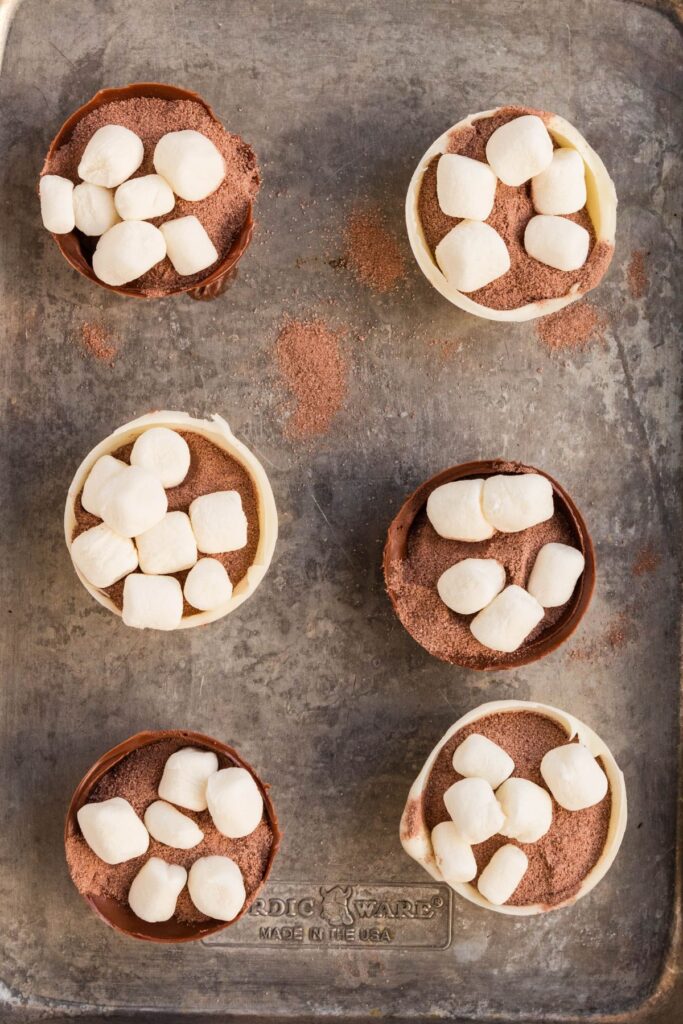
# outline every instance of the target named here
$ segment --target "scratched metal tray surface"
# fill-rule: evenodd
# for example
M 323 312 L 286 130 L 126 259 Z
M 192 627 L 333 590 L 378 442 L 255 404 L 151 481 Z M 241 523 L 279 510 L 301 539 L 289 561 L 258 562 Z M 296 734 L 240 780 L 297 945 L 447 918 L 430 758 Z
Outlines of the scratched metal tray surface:
M 676 997 L 675 884 L 678 685 L 678 501 L 680 341 L 677 324 L 677 27 L 665 12 L 623 0 L 333 3 L 195 0 L 23 0 L 12 25 L 0 83 L 3 464 L 2 711 L 0 829 L 0 1020 L 51 1020 L 476 1021 L 672 1020 Z M 554 110 L 576 123 L 611 168 L 620 198 L 617 257 L 593 301 L 607 323 L 603 343 L 549 354 L 532 325 L 493 325 L 457 311 L 430 289 L 410 260 L 401 219 L 405 190 L 418 157 L 438 134 L 467 113 L 511 100 Z M 65 116 L 102 86 L 157 79 L 196 89 L 257 149 L 264 175 L 256 237 L 229 292 L 214 303 L 126 301 L 93 287 L 70 270 L 39 223 L 34 187 L 46 147 Z M 533 919 L 510 919 L 480 911 L 432 882 L 400 849 L 396 828 L 409 786 L 434 743 L 458 716 L 485 700 L 533 698 L 565 708 L 590 724 L 608 742 L 626 775 L 631 813 L 622 851 L 605 881 L 576 907 Z M 211 627 L 167 635 L 129 630 L 90 599 L 71 569 L 62 536 L 62 505 L 74 468 L 94 443 L 131 417 L 163 407 L 224 415 L 267 466 L 279 506 L 281 535 L 273 565 L 261 589 L 239 612 Z M 141 728 L 201 729 L 237 746 L 270 782 L 286 835 L 271 881 L 251 915 L 206 943 L 173 948 L 126 941 L 90 914 L 67 878 L 61 839 L 64 813 L 77 780 L 100 753 Z M 379 563 L 386 527 L 407 492 L 449 463 L 498 455 L 536 464 L 563 481 L 587 517 L 599 554 L 597 595 L 576 637 L 539 664 L 485 677 L 431 659 L 399 626 L 384 592 Z M 346 329 L 350 393 L 330 432 L 307 447 L 287 440 L 272 348 L 283 316 L 320 317 Z M 395 291 L 379 295 L 358 283 L 344 266 L 342 234 L 348 213 L 360 199 L 380 205 L 407 258 L 408 274 Z M 82 325 L 103 324 L 119 349 L 113 367 L 83 353 Z M 649 284 L 644 297 L 634 299 L 626 274 L 634 250 L 643 251 Z

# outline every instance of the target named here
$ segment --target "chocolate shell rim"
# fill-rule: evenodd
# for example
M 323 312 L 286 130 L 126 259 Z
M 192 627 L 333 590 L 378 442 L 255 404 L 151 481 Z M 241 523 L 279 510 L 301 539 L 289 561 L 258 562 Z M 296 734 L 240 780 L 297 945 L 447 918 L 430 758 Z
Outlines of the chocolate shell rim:
M 65 848 L 71 834 L 79 832 L 76 814 L 86 802 L 93 789 L 103 776 L 125 757 L 137 750 L 168 739 L 187 741 L 189 745 L 198 746 L 229 758 L 235 765 L 247 769 L 257 784 L 264 800 L 264 810 L 273 834 L 273 841 L 262 880 L 233 920 L 226 922 L 213 919 L 209 922 L 181 923 L 172 918 L 167 922 L 147 923 L 137 917 L 129 906 L 111 898 L 90 896 L 82 892 L 74 881 L 74 886 L 93 912 L 114 930 L 140 940 L 161 943 L 174 944 L 200 940 L 231 926 L 245 914 L 267 881 L 283 835 L 269 792 L 270 786 L 263 782 L 250 764 L 228 745 L 207 735 L 189 730 L 147 730 L 133 735 L 103 754 L 91 767 L 77 785 L 67 811 L 64 829 Z
M 568 493 L 552 476 L 540 469 L 513 460 L 496 459 L 463 463 L 444 470 L 428 479 L 409 495 L 390 524 L 383 553 L 383 571 L 386 589 L 399 622 L 403 625 L 398 610 L 398 603 L 389 581 L 391 565 L 405 559 L 409 532 L 417 515 L 424 508 L 430 493 L 440 485 L 461 479 L 486 477 L 502 473 L 534 473 L 544 476 L 552 485 L 554 498 L 558 498 L 574 530 L 585 559 L 584 570 L 560 619 L 532 642 L 491 665 L 476 666 L 453 659 L 438 659 L 475 671 L 494 671 L 518 668 L 536 661 L 555 650 L 573 634 L 588 608 L 595 588 L 596 561 L 593 543 L 584 518 Z

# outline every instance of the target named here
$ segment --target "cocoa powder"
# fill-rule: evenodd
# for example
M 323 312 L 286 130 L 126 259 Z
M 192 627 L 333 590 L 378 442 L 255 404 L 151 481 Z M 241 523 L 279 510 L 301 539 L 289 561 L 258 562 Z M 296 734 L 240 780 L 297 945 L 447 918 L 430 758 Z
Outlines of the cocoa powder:
M 383 213 L 378 206 L 359 205 L 349 215 L 344 232 L 345 253 L 343 263 L 353 274 L 358 281 L 378 293 L 384 293 L 393 289 L 406 275 L 406 262 L 398 242 L 394 235 L 388 230 Z
M 309 438 L 326 433 L 344 401 L 347 389 L 348 363 L 340 344 L 346 329 L 334 329 L 320 318 L 308 320 L 285 319 L 280 329 L 275 348 L 277 364 L 285 387 L 291 396 L 290 409 L 285 431 L 290 438 Z
M 101 324 L 94 322 L 86 322 L 81 325 L 81 342 L 86 352 L 99 361 L 105 362 L 113 366 L 118 352 L 117 348 L 108 329 Z
M 586 299 L 570 304 L 557 312 L 541 318 L 536 323 L 536 332 L 539 339 L 548 350 L 556 352 L 585 349 L 589 344 L 604 342 L 607 320 Z
M 633 299 L 638 299 L 643 298 L 646 293 L 648 286 L 648 277 L 645 264 L 646 253 L 642 250 L 635 250 L 632 254 L 627 270 L 627 279 L 630 293 Z

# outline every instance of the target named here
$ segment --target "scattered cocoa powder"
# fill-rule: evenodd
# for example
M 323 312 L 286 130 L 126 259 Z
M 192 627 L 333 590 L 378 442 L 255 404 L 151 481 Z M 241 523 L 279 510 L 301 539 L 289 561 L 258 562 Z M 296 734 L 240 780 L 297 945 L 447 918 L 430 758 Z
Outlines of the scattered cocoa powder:
M 585 641 L 571 650 L 568 655 L 571 660 L 583 662 L 589 662 L 608 656 L 630 644 L 636 635 L 636 629 L 634 621 L 630 613 L 623 611 L 614 615 L 596 639 Z
M 113 366 L 118 352 L 117 348 L 108 329 L 98 322 L 86 322 L 81 325 L 81 342 L 85 350 L 96 359 Z
M 406 262 L 398 242 L 394 235 L 388 230 L 385 217 L 378 206 L 361 205 L 356 207 L 349 216 L 344 232 L 345 255 L 342 264 L 350 270 L 358 281 L 379 293 L 384 293 L 393 289 L 406 275 Z
M 321 319 L 303 320 L 286 318 L 283 323 L 277 339 L 275 351 L 279 370 L 286 388 L 290 393 L 293 401 L 285 432 L 290 438 L 308 438 L 326 433 L 345 399 L 347 389 L 348 361 L 339 345 L 347 329 L 334 329 Z
M 606 319 L 586 299 L 570 304 L 557 312 L 541 318 L 536 323 L 536 333 L 542 343 L 548 350 L 558 352 L 584 349 L 590 344 L 603 342 L 607 325 Z
M 645 264 L 646 253 L 642 250 L 635 250 L 632 254 L 627 270 L 627 277 L 630 294 L 635 299 L 643 298 L 646 293 L 648 285 L 648 277 Z
M 636 576 L 642 576 L 653 573 L 658 569 L 662 559 L 661 553 L 651 544 L 645 544 L 636 555 L 632 567 L 632 573 Z

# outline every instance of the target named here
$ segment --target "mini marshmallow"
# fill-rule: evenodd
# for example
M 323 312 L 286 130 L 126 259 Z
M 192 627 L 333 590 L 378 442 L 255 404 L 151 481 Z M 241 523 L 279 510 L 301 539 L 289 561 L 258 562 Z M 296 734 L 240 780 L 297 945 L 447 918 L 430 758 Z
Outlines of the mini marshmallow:
M 486 163 L 460 155 L 446 153 L 440 157 L 437 167 L 437 198 L 442 211 L 449 216 L 480 221 L 486 220 L 490 214 L 493 207 L 497 182 L 495 175 Z
M 494 791 L 510 776 L 515 767 L 513 759 L 497 744 L 481 734 L 472 733 L 454 751 L 452 762 L 454 770 L 459 774 L 465 777 L 473 777 L 485 779 Z
M 213 558 L 201 558 L 189 572 L 184 584 L 184 595 L 187 602 L 195 608 L 201 611 L 211 611 L 225 604 L 231 599 L 233 587 L 226 569 L 219 561 Z
M 77 811 L 77 820 L 86 843 L 101 860 L 110 865 L 118 864 L 142 855 L 147 851 L 149 844 L 149 833 L 128 801 L 118 796 L 104 801 L 86 804 Z
M 71 544 L 71 556 L 76 567 L 91 585 L 98 588 L 106 588 L 135 570 L 138 564 L 138 554 L 132 541 L 115 533 L 106 524 L 102 523 L 78 535 Z
M 261 820 L 263 809 L 263 797 L 252 775 L 243 767 L 229 767 L 212 774 L 208 779 L 206 793 L 208 809 L 216 827 L 221 834 L 233 839 L 242 838 L 252 833 Z
M 126 463 L 109 455 L 103 455 L 95 462 L 85 482 L 81 496 L 81 504 L 86 511 L 102 519 L 101 510 L 101 504 L 102 490 L 108 481 L 119 472 L 127 467 Z
M 194 216 L 187 216 L 167 221 L 160 226 L 166 242 L 168 256 L 176 272 L 182 276 L 189 276 L 207 268 L 218 259 L 218 252 L 201 222 Z
M 484 517 L 482 507 L 483 479 L 466 479 L 444 484 L 434 489 L 427 500 L 426 511 L 428 519 L 438 534 L 446 539 L 473 542 L 488 539 L 494 535 L 494 529 Z
M 578 549 L 561 543 L 548 543 L 541 548 L 536 558 L 527 586 L 528 591 L 535 597 L 544 608 L 561 606 L 571 598 L 575 586 L 585 567 L 585 558 Z
M 446 809 L 452 820 L 459 838 L 470 845 L 483 842 L 498 832 L 504 821 L 504 815 L 491 786 L 484 778 L 465 778 L 454 783 L 444 794 L 443 799 Z
M 541 774 L 552 795 L 559 805 L 569 811 L 578 811 L 592 806 L 600 802 L 606 795 L 608 788 L 608 781 L 606 775 L 589 749 L 580 743 L 569 743 L 546 752 L 542 760 L 540 768 Z
M 175 207 L 175 197 L 171 188 L 164 178 L 157 174 L 149 174 L 124 181 L 116 190 L 114 197 L 114 202 L 117 213 L 124 220 L 136 220 L 143 221 L 169 213 Z
M 74 230 L 75 220 L 73 196 L 74 188 L 73 183 L 68 179 L 55 175 L 45 175 L 40 178 L 39 191 L 42 223 L 47 230 L 56 234 L 64 234 Z
M 242 549 L 247 544 L 247 520 L 243 510 L 240 494 L 235 490 L 209 493 L 193 500 L 189 509 L 190 518 L 199 551 L 208 554 L 215 554 Z
M 218 758 L 214 752 L 189 747 L 185 747 L 175 752 L 167 759 L 157 793 L 161 799 L 193 811 L 202 811 L 207 809 L 206 789 L 209 777 L 218 771 Z
M 471 292 L 483 287 L 506 273 L 510 268 L 510 256 L 504 240 L 490 225 L 481 221 L 463 220 L 453 228 L 448 233 L 436 246 L 435 253 L 437 264 L 450 284 L 463 293 Z
M 506 588 L 470 622 L 470 631 L 480 643 L 492 650 L 508 653 L 516 651 L 544 616 L 544 610 L 537 600 L 516 584 Z
M 505 585 L 506 573 L 502 564 L 494 559 L 481 559 L 467 558 L 449 568 L 442 574 L 437 582 L 437 590 L 442 601 L 452 610 L 460 614 L 471 614 L 479 611 L 492 601 Z
M 552 823 L 552 800 L 547 791 L 529 780 L 522 778 L 508 778 L 496 791 L 496 797 L 499 802 L 505 816 L 505 822 L 499 832 L 506 837 L 515 839 L 522 843 L 534 843 L 547 833 Z
M 531 218 L 525 229 L 524 245 L 529 255 L 540 262 L 561 271 L 573 271 L 579 269 L 587 259 L 591 237 L 585 228 L 564 217 L 538 215 Z
M 153 159 L 155 170 L 166 179 L 175 193 L 182 198 L 191 201 L 202 200 L 215 191 L 224 179 L 226 171 L 224 158 L 211 140 L 204 135 L 194 130 L 185 130 L 165 134 L 156 145 Z
M 78 169 L 78 175 L 84 181 L 109 188 L 113 188 L 119 185 L 133 174 L 143 162 L 144 150 L 142 141 L 134 132 L 120 125 L 109 124 L 102 127 L 93 134 L 85 148 Z
M 179 485 L 185 478 L 190 466 L 191 458 L 189 446 L 181 434 L 174 430 L 164 427 L 151 427 L 139 435 L 132 448 L 130 459 L 132 465 L 138 465 L 159 477 L 164 488 L 170 488 Z
M 148 806 L 144 815 L 144 823 L 151 836 L 159 842 L 176 849 L 191 849 L 198 845 L 204 839 L 204 834 L 194 821 L 163 800 L 157 800 Z
M 431 841 L 436 864 L 444 880 L 450 885 L 471 881 L 476 877 L 477 869 L 476 861 L 470 845 L 460 839 L 456 827 L 452 821 L 445 821 L 436 825 L 431 834 Z
M 499 127 L 490 137 L 486 146 L 486 157 L 493 171 L 501 181 L 510 186 L 518 186 L 544 171 L 551 163 L 553 155 L 553 145 L 552 140 L 542 120 L 535 115 L 523 115 Z
M 509 844 L 498 849 L 480 875 L 477 885 L 480 894 L 492 904 L 496 906 L 502 905 L 508 901 L 514 893 L 528 869 L 528 859 L 525 853 L 519 847 Z
M 226 856 L 210 856 L 201 858 L 194 862 L 189 872 L 188 883 L 189 894 L 193 904 L 200 912 L 214 919 L 231 922 L 238 914 L 246 901 L 246 892 L 242 874 L 237 864 Z
M 559 148 L 553 152 L 552 161 L 546 169 L 532 179 L 531 188 L 534 208 L 539 214 L 554 215 L 567 215 L 581 210 L 586 203 L 587 195 L 585 176 L 585 166 L 582 158 L 576 150 L 569 148 Z
M 128 902 L 135 915 L 142 920 L 152 923 L 170 920 L 175 912 L 177 899 L 187 880 L 187 870 L 179 865 L 169 864 L 159 857 L 150 857 L 134 878 L 128 893 Z
M 197 548 L 189 518 L 185 512 L 175 511 L 166 514 L 159 523 L 135 538 L 140 566 L 143 573 L 154 575 L 168 575 L 193 567 L 197 560 Z
M 97 277 L 105 283 L 114 286 L 121 286 L 140 277 L 164 258 L 166 254 L 166 244 L 163 234 L 155 226 L 144 221 L 122 221 L 111 228 L 100 237 L 94 253 L 92 266 Z
M 112 191 L 104 187 L 86 182 L 82 182 L 74 188 L 73 199 L 75 218 L 75 226 L 84 234 L 88 236 L 99 236 L 103 234 L 121 220 L 115 208 Z
M 131 572 L 124 581 L 122 617 L 125 624 L 132 627 L 141 629 L 150 628 L 162 630 L 173 630 L 179 626 L 182 618 L 183 608 L 182 590 L 179 582 L 174 576 L 158 575 L 154 576 Z
M 102 486 L 99 493 L 99 503 L 102 518 L 109 527 L 123 537 L 137 537 L 163 520 L 168 506 L 166 493 L 158 477 L 138 466 L 131 465 L 112 475 Z
M 552 485 L 546 477 L 533 473 L 497 475 L 485 479 L 482 499 L 483 513 L 487 520 L 498 530 L 505 533 L 519 532 L 551 518 L 554 513 L 554 506 Z

